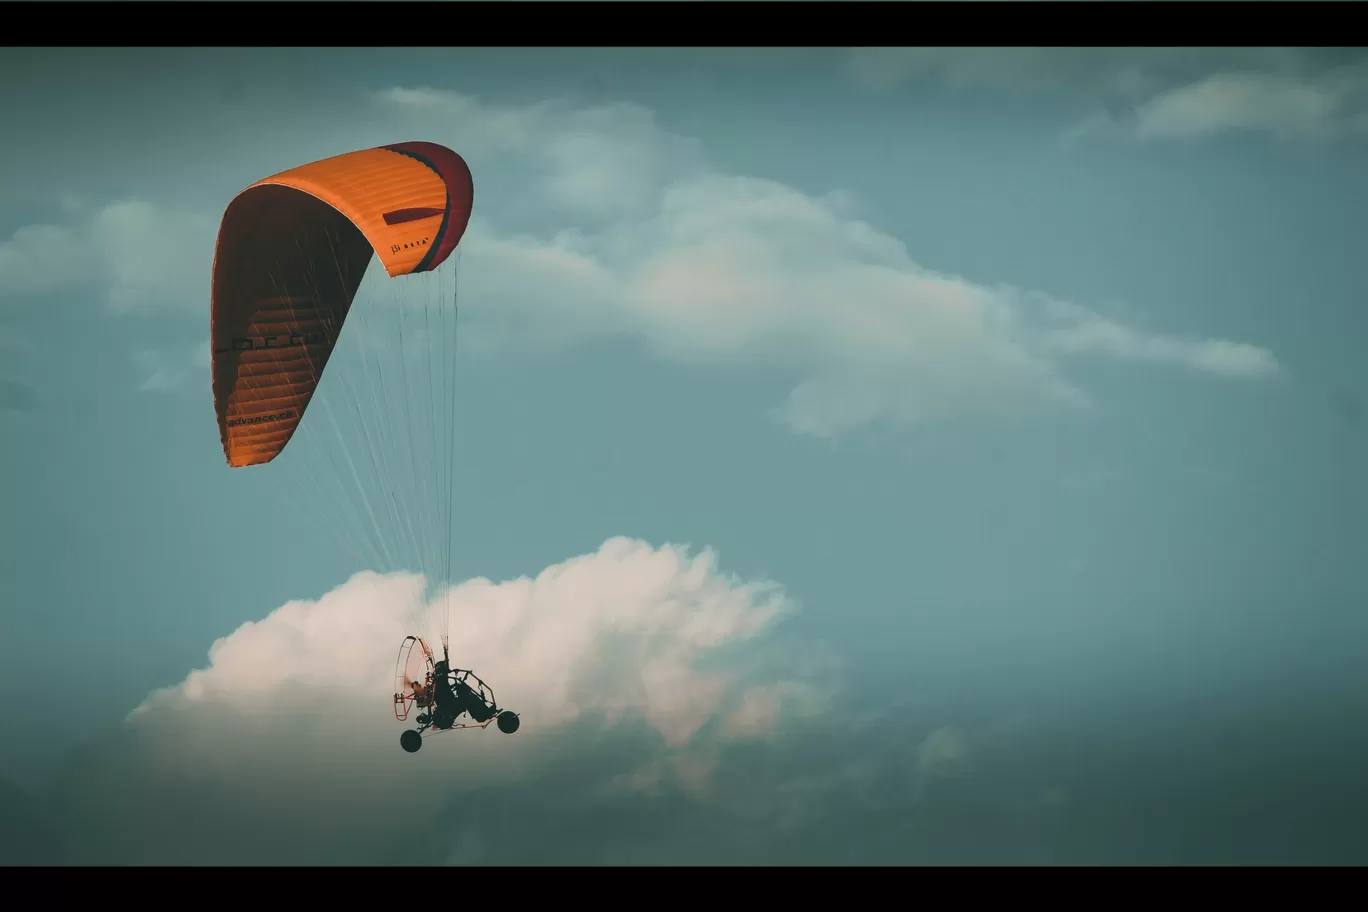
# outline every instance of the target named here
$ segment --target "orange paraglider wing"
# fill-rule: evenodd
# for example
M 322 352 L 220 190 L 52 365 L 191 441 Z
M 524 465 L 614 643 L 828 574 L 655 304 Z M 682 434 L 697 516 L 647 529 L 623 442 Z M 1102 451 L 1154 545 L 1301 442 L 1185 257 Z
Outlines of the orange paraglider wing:
M 445 261 L 460 241 L 469 221 L 474 185 L 466 161 L 450 149 L 428 142 L 409 142 L 342 154 L 276 174 L 241 191 L 227 207 L 219 231 L 213 270 L 211 317 L 213 391 L 223 449 L 230 467 L 269 463 L 289 442 L 315 390 L 372 256 L 377 256 L 390 277 L 430 271 Z

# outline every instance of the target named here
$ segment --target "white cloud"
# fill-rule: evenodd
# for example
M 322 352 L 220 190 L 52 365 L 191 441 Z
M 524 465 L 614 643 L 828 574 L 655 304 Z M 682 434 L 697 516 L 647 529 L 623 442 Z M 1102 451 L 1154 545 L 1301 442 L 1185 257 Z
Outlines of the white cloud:
M 209 284 L 216 224 L 207 216 L 173 211 L 139 199 L 113 203 L 84 218 L 68 224 L 45 224 L 22 227 L 0 245 L 0 298 L 13 300 L 40 293 L 63 290 L 88 292 L 119 314 L 171 306 L 189 309 L 204 305 Z M 61 206 L 68 214 L 79 216 L 79 212 L 69 200 Z
M 210 282 L 216 224 L 206 217 L 167 210 L 145 202 L 131 201 L 108 206 L 95 215 L 91 227 L 92 241 L 107 267 L 108 301 L 113 310 L 122 312 L 169 305 L 197 309 L 202 306 Z M 195 288 L 202 289 L 198 295 L 190 293 Z
M 589 337 L 635 336 L 666 359 L 703 364 L 766 364 L 797 378 L 792 394 L 773 413 L 796 432 L 828 437 L 882 423 L 908 427 L 960 413 L 995 414 L 1087 405 L 1090 397 L 1063 373 L 1061 358 L 1080 353 L 1158 365 L 1176 365 L 1227 378 L 1251 378 L 1272 372 L 1278 362 L 1263 348 L 1222 339 L 1180 340 L 1127 328 L 1075 305 L 934 271 L 914 261 L 901 242 L 851 214 L 844 196 L 816 197 L 770 180 L 722 174 L 710 168 L 694 145 L 656 127 L 647 112 L 634 106 L 506 109 L 483 105 L 468 97 L 424 88 L 382 92 L 376 100 L 402 123 L 449 123 L 450 141 L 471 154 L 478 172 L 508 168 L 540 175 L 541 184 L 518 182 L 516 193 L 486 192 L 463 245 L 463 292 L 485 344 L 566 343 Z M 538 232 L 508 228 L 537 193 L 559 213 Z M 606 163 L 623 178 L 624 194 L 566 193 L 564 187 L 600 187 Z
M 1254 345 L 1220 338 L 1185 340 L 1134 330 L 1085 309 L 1016 289 L 988 286 L 917 263 L 900 241 L 854 215 L 845 194 L 811 195 L 769 179 L 724 174 L 711 166 L 696 142 L 661 129 L 648 110 L 632 104 L 581 107 L 549 102 L 521 107 L 484 104 L 467 96 L 424 88 L 399 88 L 377 93 L 359 113 L 358 147 L 375 135 L 423 135 L 462 150 L 476 171 L 476 213 L 461 249 L 463 310 L 476 350 L 515 345 L 563 345 L 594 338 L 630 337 L 665 359 L 713 367 L 765 365 L 793 382 L 791 392 L 771 413 L 798 434 L 833 436 L 883 425 L 908 428 L 958 415 L 993 417 L 1090 406 L 1089 394 L 1066 372 L 1066 358 L 1083 354 L 1158 366 L 1179 366 L 1227 379 L 1248 379 L 1277 372 L 1273 354 Z M 192 300 L 201 316 L 206 308 L 213 223 L 162 212 L 149 204 L 126 203 L 104 210 L 84 229 L 25 229 L 0 254 L 17 281 L 35 282 L 17 248 L 46 250 L 58 236 L 100 252 L 111 302 L 122 308 L 165 299 Z M 153 384 L 171 384 L 170 375 L 149 362 Z
M 1325 137 L 1363 132 L 1368 125 L 1368 65 L 1361 52 L 1293 48 L 870 48 L 852 51 L 849 73 L 856 83 L 877 90 L 888 90 L 912 83 L 933 81 L 953 89 L 995 91 L 1015 94 L 1053 92 L 1097 105 L 1100 110 L 1069 131 L 1070 138 L 1104 129 L 1149 139 L 1188 137 L 1234 131 L 1259 132 L 1282 137 Z
M 1094 72 L 1110 58 L 1109 49 L 1076 48 L 926 47 L 870 47 L 851 50 L 848 73 L 857 84 L 873 89 L 887 90 L 931 79 L 956 88 L 978 89 L 982 88 L 1023 91 L 1066 86 L 1081 75 Z
M 70 256 L 77 246 L 74 231 L 54 225 L 33 225 L 19 228 L 9 239 L 0 243 L 0 293 L 7 299 L 40 291 L 72 285 L 93 275 L 89 265 L 81 256 Z
M 1345 119 L 1356 96 L 1368 86 L 1338 81 L 1263 73 L 1221 72 L 1160 94 L 1137 107 L 1135 130 L 1143 138 L 1195 136 L 1230 131 L 1257 131 L 1283 136 L 1327 136 L 1341 126 L 1359 127 L 1352 117 Z
M 1183 367 L 1190 370 L 1233 379 L 1261 379 L 1283 374 L 1283 368 L 1270 351 L 1256 346 L 1220 339 L 1185 339 L 1138 330 L 1076 307 L 1051 304 L 1047 310 L 1060 319 L 1061 325 L 1042 329 L 1039 342 L 1045 350 L 1074 355 L 1090 354 L 1117 360 Z
M 743 665 L 709 666 L 712 654 L 763 635 L 793 607 L 779 587 L 769 582 L 746 582 L 720 573 L 711 550 L 693 556 L 683 549 L 620 538 L 607 541 L 599 551 L 548 568 L 535 578 L 496 583 L 478 578 L 455 587 L 450 596 L 449 622 L 455 664 L 472 668 L 494 688 L 500 703 L 521 713 L 525 725 L 510 745 L 474 734 L 473 749 L 454 734 L 425 753 L 470 749 L 500 764 L 511 755 L 525 756 L 527 746 L 555 740 L 577 726 L 603 727 L 637 719 L 656 732 L 665 751 L 686 748 L 702 737 L 757 737 L 778 724 L 778 707 L 756 712 L 754 701 L 807 693 L 799 681 L 753 679 L 754 670 Z M 443 592 L 424 603 L 420 577 L 363 573 L 316 601 L 295 601 L 213 644 L 210 667 L 191 673 L 180 685 L 154 694 L 133 716 L 155 716 L 194 728 L 197 706 L 240 711 L 252 718 L 249 727 L 299 726 L 299 707 L 320 698 L 334 705 L 373 747 L 365 753 L 375 758 L 395 759 L 401 727 L 388 716 L 395 649 L 406 634 L 419 633 L 437 644 L 448 602 Z
M 1259 48 L 1115 47 L 888 47 L 852 49 L 848 63 L 850 77 L 858 84 L 883 91 L 917 83 L 936 82 L 952 88 L 1020 92 L 1064 91 L 1076 95 L 1106 94 L 1135 97 L 1215 69 L 1235 67 L 1286 68 L 1304 59 L 1297 49 Z
M 821 707 L 815 702 L 816 696 L 806 685 L 793 681 L 784 681 L 773 684 L 752 686 L 741 693 L 733 708 L 725 718 L 723 730 L 726 734 L 751 737 L 774 731 L 787 708 L 797 703 L 805 712 L 813 712 Z
M 493 163 L 510 154 L 522 158 L 516 196 L 533 196 L 540 211 L 548 202 L 573 215 L 576 226 L 590 220 L 651 213 L 664 183 L 703 167 L 703 153 L 698 141 L 662 130 L 648 109 L 630 102 L 578 108 L 555 100 L 521 107 L 486 105 L 469 96 L 426 88 L 393 88 L 374 95 L 383 112 L 430 123 L 446 121 L 454 135 L 447 138 L 468 158 Z
M 446 603 L 441 591 L 425 602 L 421 577 L 362 573 L 317 600 L 289 601 L 259 622 L 247 623 L 213 645 L 208 666 L 150 697 L 128 717 L 116 738 L 100 746 L 97 771 L 80 772 L 74 813 L 88 824 L 136 800 L 147 822 L 189 812 L 184 825 L 207 824 L 193 849 L 175 845 L 181 837 L 148 822 L 154 834 L 132 852 L 144 860 L 211 856 L 219 842 L 239 853 L 268 850 L 240 844 L 239 828 L 263 827 L 290 858 L 315 857 L 331 839 L 394 839 L 439 826 L 439 854 L 478 844 L 489 820 L 463 816 L 465 830 L 450 830 L 437 817 L 449 806 L 516 782 L 537 790 L 574 768 L 582 800 L 648 788 L 702 789 L 723 746 L 768 737 L 825 705 L 804 675 L 773 661 L 774 625 L 796 607 L 777 584 L 722 573 L 714 554 L 615 537 L 597 551 L 548 567 L 534 578 L 466 581 L 450 593 L 452 662 L 475 670 L 494 690 L 500 705 L 520 713 L 523 726 L 512 736 L 491 728 L 435 734 L 416 755 L 401 751 L 398 735 L 409 726 L 393 718 L 394 661 L 402 637 L 419 632 L 438 644 Z M 76 854 L 122 852 L 93 838 Z M 114 795 L 99 785 L 104 774 L 121 777 Z M 186 792 L 198 796 L 193 810 L 180 805 Z

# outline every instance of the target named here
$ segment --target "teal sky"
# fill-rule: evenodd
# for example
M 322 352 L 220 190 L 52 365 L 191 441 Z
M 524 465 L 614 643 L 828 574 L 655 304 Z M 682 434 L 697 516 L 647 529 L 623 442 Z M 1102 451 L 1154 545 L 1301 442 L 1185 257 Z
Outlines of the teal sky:
M 0 64 L 0 120 L 11 137 L 0 159 L 0 469 L 11 481 L 0 493 L 0 682 L 13 697 L 0 717 L 0 778 L 41 791 L 77 757 L 94 764 L 135 706 L 207 664 L 211 644 L 293 600 L 316 600 L 367 566 L 333 541 L 321 517 L 286 505 L 299 468 L 228 469 L 216 434 L 207 361 L 209 277 L 218 218 L 238 190 L 285 167 L 373 145 L 422 138 L 466 155 L 476 180 L 475 218 L 463 244 L 454 578 L 529 578 L 620 537 L 715 551 L 721 573 L 779 583 L 796 611 L 764 642 L 737 640 L 739 668 L 772 660 L 839 685 L 838 709 L 894 713 L 889 735 L 848 747 L 864 763 L 969 763 L 948 797 L 913 790 L 901 806 L 868 809 L 887 831 L 846 860 L 938 861 L 955 844 L 973 861 L 972 814 L 944 824 L 956 839 L 886 835 L 909 820 L 952 814 L 973 788 L 1079 809 L 1044 862 L 1100 852 L 1109 859 L 1280 858 L 1278 845 L 1238 843 L 1242 810 L 1266 799 L 1270 780 L 1219 772 L 1268 739 L 1315 744 L 1322 765 L 1365 758 L 1360 728 L 1368 588 L 1368 505 L 1363 237 L 1368 236 L 1368 64 L 1359 54 L 1293 50 L 539 50 L 375 49 L 14 50 Z M 1208 775 L 1230 790 L 1204 849 L 1120 830 L 1087 836 L 1104 802 L 1156 790 L 1181 803 Z M 1346 824 L 1304 857 L 1364 860 L 1368 836 Z M 496 858 L 556 859 L 555 851 L 491 829 L 478 836 Z M 638 809 L 642 859 L 689 857 Z M 829 744 L 792 776 L 805 782 L 856 762 Z M 1015 724 L 1071 758 L 1035 773 Z M 583 782 L 631 772 L 631 760 L 593 761 L 582 748 Z M 819 844 L 790 835 L 761 860 L 802 860 Z M 1107 750 L 1134 758 L 1141 780 L 1106 780 Z M 1150 753 L 1198 758 L 1162 782 Z M 1293 756 L 1276 768 L 1289 784 L 1310 776 Z M 715 772 L 740 782 L 750 758 Z M 996 841 L 983 857 L 1025 857 Z M 380 732 L 398 764 L 397 727 Z

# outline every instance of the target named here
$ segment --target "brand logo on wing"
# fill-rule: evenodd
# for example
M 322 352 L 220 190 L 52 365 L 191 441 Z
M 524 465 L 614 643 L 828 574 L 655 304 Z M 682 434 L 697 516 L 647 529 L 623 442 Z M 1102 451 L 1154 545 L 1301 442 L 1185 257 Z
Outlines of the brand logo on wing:
M 254 337 L 238 337 L 231 340 L 229 346 L 215 349 L 215 354 L 223 354 L 232 352 L 251 351 L 297 347 L 305 347 L 322 344 L 326 341 L 320 332 L 308 332 Z
M 446 210 L 438 207 L 415 207 L 395 210 L 383 213 L 382 217 L 386 225 L 396 225 L 444 215 Z M 430 243 L 430 236 L 404 243 L 392 243 L 390 247 L 392 253 L 397 253 L 401 250 L 425 247 Z
M 255 416 L 234 418 L 227 421 L 227 427 L 236 427 L 246 425 L 254 425 L 283 420 L 294 417 L 295 413 L 293 410 L 285 410 L 277 413 Z
M 430 238 L 425 237 L 408 243 L 390 245 L 392 253 L 396 253 L 403 249 L 419 248 L 428 245 Z

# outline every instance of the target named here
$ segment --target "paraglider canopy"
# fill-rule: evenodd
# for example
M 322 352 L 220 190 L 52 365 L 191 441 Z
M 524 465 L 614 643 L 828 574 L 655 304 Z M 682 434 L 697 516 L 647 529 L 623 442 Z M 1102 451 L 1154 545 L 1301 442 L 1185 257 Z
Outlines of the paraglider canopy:
M 433 270 L 453 252 L 468 226 L 474 186 L 467 164 L 455 151 L 431 142 L 407 142 L 343 154 L 281 172 L 249 186 L 231 201 L 220 224 L 213 269 L 211 317 L 213 389 L 222 445 L 230 467 L 269 463 L 289 442 L 315 390 L 372 256 L 378 256 L 390 278 Z

